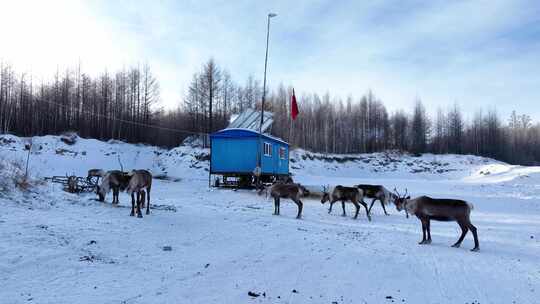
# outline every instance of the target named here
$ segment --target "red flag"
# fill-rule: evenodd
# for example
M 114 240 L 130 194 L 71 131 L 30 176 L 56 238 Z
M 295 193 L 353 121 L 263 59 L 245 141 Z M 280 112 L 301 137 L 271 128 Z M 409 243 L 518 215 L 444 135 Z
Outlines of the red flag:
M 295 120 L 299 113 L 298 107 L 295 95 L 294 89 L 293 88 L 293 93 L 291 99 L 291 115 L 293 120 Z

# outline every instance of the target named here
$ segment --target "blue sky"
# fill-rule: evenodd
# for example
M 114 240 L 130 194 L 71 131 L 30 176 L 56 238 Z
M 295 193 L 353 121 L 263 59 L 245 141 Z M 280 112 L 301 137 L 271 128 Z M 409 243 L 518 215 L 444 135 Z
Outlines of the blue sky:
M 202 63 L 212 57 L 223 67 L 228 69 L 235 80 L 242 84 L 250 73 L 261 80 L 263 75 L 266 20 L 267 12 L 279 14 L 272 21 L 271 29 L 268 82 L 272 88 L 281 83 L 293 85 L 298 92 L 330 93 L 345 98 L 350 95 L 358 97 L 370 89 L 392 110 L 402 108 L 409 110 L 418 96 L 433 113 L 439 107 L 446 108 L 457 102 L 467 114 L 482 108 L 495 107 L 504 117 L 514 109 L 540 119 L 540 22 L 540 2 L 534 1 L 205 1 L 1 1 L 0 17 L 1 58 L 39 75 L 51 76 L 58 66 L 75 66 L 80 59 L 85 70 L 96 74 L 106 69 L 113 70 L 139 62 L 149 62 L 159 79 L 162 89 L 162 103 L 171 108 L 180 101 L 193 73 L 199 70 Z

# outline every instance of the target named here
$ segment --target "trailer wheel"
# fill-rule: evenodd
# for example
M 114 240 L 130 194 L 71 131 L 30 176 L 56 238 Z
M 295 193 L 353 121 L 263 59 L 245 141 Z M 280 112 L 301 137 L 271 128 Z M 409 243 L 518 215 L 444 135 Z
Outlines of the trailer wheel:
M 243 175 L 238 177 L 238 187 L 240 188 L 247 187 L 250 183 L 251 179 L 247 176 Z

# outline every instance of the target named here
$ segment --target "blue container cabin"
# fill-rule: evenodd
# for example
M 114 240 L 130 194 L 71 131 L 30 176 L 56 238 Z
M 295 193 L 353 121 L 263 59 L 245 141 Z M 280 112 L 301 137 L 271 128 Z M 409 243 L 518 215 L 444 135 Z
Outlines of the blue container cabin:
M 218 177 L 214 182 L 215 186 L 225 185 L 248 186 L 253 185 L 255 179 L 254 175 L 257 164 L 259 153 L 261 160 L 261 180 L 264 182 L 270 182 L 277 179 L 289 177 L 289 144 L 278 138 L 264 134 L 260 136 L 258 132 L 249 129 L 229 128 L 210 134 L 211 150 L 210 175 L 218 175 L 222 177 L 220 181 Z

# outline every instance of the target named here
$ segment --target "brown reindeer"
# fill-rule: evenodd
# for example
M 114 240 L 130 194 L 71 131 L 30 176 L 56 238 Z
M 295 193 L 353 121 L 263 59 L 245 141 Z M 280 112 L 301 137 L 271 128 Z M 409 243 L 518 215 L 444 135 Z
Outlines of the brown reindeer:
M 430 231 L 430 220 L 445 221 L 456 221 L 462 230 L 462 233 L 458 240 L 452 247 L 459 248 L 468 231 L 471 230 L 474 239 L 475 247 L 470 251 L 479 251 L 479 245 L 477 233 L 477 228 L 473 226 L 470 220 L 470 215 L 473 205 L 463 200 L 449 199 L 437 199 L 426 196 L 422 196 L 412 199 L 406 193 L 401 197 L 398 192 L 398 197 L 394 202 L 398 211 L 405 210 L 411 214 L 416 215 L 422 224 L 422 229 L 423 237 L 419 244 L 430 244 L 432 241 Z
M 279 182 L 277 182 L 270 187 L 270 194 L 274 199 L 274 205 L 275 209 L 274 211 L 274 215 L 280 215 L 280 198 L 288 198 L 292 200 L 296 204 L 298 208 L 297 219 L 301 218 L 303 208 L 303 204 L 300 198 L 304 196 L 309 195 L 309 191 L 303 186 L 299 184 L 290 184 Z
M 105 173 L 101 183 L 98 187 L 97 192 L 100 201 L 104 201 L 107 193 L 112 189 L 113 191 L 113 199 L 112 204 L 119 204 L 119 194 L 120 190 L 124 190 L 127 186 L 130 180 L 130 176 L 126 173 L 118 170 L 113 170 Z
M 371 198 L 373 199 L 369 207 L 368 211 L 370 212 L 375 202 L 379 200 L 383 209 L 385 215 L 389 215 L 386 210 L 385 205 L 391 201 L 391 200 L 395 200 L 396 196 L 395 194 L 387 190 L 384 186 L 380 185 L 359 184 L 355 186 L 362 190 L 364 197 Z
M 141 211 L 141 205 L 145 206 L 144 205 L 145 191 L 146 189 L 146 214 L 148 215 L 150 212 L 150 195 L 152 183 L 152 175 L 149 171 L 145 170 L 133 170 L 128 174 L 131 178 L 128 185 L 126 190 L 129 195 L 130 193 L 132 200 L 132 207 L 131 211 L 130 216 L 135 216 L 135 194 L 137 194 L 137 217 L 143 217 Z
M 369 221 L 371 221 L 371 217 L 366 203 L 363 200 L 363 191 L 355 187 L 346 187 L 339 185 L 334 188 L 331 194 L 328 192 L 328 188 L 326 186 L 323 190 L 323 196 L 320 203 L 330 202 L 330 206 L 328 212 L 331 213 L 333 205 L 336 201 L 341 201 L 342 205 L 343 212 L 342 216 L 346 216 L 345 205 L 345 201 L 351 201 L 356 208 L 354 219 L 357 219 L 360 207 L 360 203 L 364 207 L 366 211 L 366 215 Z
M 263 193 L 263 191 L 266 195 L 267 198 L 268 196 L 268 194 L 272 186 L 276 184 L 294 184 L 294 182 L 291 176 L 287 176 L 286 178 L 279 178 L 274 181 L 271 185 L 262 185 L 258 191 L 258 195 L 262 195 Z M 303 195 L 305 196 L 309 195 L 309 192 L 308 192 Z

